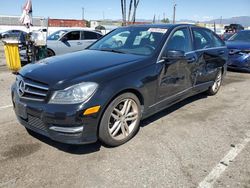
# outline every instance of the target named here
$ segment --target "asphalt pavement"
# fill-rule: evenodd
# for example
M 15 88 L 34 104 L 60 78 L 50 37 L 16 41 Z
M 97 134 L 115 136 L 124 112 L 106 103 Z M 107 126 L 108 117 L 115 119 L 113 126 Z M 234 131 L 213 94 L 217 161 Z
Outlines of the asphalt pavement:
M 250 110 L 250 74 L 232 72 L 228 72 L 221 89 L 216 96 L 208 96 L 201 94 L 190 98 L 167 109 L 143 121 L 139 132 L 131 141 L 119 147 L 113 148 L 106 148 L 99 143 L 79 146 L 67 145 L 55 142 L 45 137 L 33 133 L 29 133 L 17 121 L 12 108 L 10 97 L 10 88 L 15 79 L 15 75 L 3 70 L 0 74 L 0 188 L 7 187 L 26 187 L 30 188 L 39 187 L 78 187 L 179 187 L 213 187 L 250 188 L 250 118 L 249 114 Z

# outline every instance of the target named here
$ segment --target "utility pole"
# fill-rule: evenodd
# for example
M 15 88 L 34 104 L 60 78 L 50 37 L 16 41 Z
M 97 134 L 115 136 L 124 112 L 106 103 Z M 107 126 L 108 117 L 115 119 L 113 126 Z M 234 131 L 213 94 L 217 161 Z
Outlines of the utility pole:
M 156 16 L 155 18 L 156 15 L 154 13 L 153 22 L 151 23 L 155 24 L 156 22 Z
M 176 7 L 177 5 L 174 1 L 173 14 L 173 24 L 175 24 L 176 20 Z
M 86 19 L 84 18 L 85 14 L 84 16 L 85 13 L 85 10 L 83 6 L 82 9 L 82 20 Z
M 105 12 L 103 10 L 102 14 L 103 12 L 103 22 L 105 19 Z

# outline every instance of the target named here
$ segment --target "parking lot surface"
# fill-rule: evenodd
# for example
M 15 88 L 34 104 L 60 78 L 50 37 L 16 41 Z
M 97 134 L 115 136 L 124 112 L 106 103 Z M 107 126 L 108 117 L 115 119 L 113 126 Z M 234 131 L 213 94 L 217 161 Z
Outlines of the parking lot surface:
M 232 72 L 228 72 L 221 89 L 216 96 L 208 96 L 201 94 L 190 98 L 163 111 L 143 121 L 139 132 L 131 141 L 119 147 L 113 148 L 107 148 L 98 143 L 88 145 L 76 146 L 62 144 L 52 141 L 47 138 L 33 133 L 29 133 L 17 122 L 11 105 L 10 94 L 10 87 L 15 78 L 10 72 L 2 71 L 0 75 L 0 187 L 83 187 L 196 187 L 200 186 L 229 187 L 234 187 L 250 188 L 250 145 L 249 141 L 250 135 L 250 101 L 250 74 Z M 230 162 L 224 161 L 226 157 Z

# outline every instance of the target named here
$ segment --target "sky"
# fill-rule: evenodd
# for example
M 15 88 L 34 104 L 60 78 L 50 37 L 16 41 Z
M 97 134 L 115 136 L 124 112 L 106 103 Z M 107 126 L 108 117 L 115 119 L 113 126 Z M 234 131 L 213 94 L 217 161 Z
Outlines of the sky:
M 33 16 L 56 18 L 82 19 L 82 9 L 84 6 L 84 16 L 86 20 L 103 19 L 121 19 L 121 15 L 120 0 L 32 0 L 33 6 Z M 175 0 L 177 5 L 176 10 L 176 20 L 186 19 L 198 21 L 203 21 L 221 18 L 229 18 L 237 16 L 250 16 L 250 0 Z M 168 18 L 172 20 L 173 16 L 173 8 L 174 0 L 140 0 L 140 2 L 137 13 L 137 19 L 147 19 L 152 20 L 155 14 L 157 19 L 162 19 L 164 15 Z M 25 3 L 26 0 L 0 0 L 0 15 L 21 15 L 21 8 Z

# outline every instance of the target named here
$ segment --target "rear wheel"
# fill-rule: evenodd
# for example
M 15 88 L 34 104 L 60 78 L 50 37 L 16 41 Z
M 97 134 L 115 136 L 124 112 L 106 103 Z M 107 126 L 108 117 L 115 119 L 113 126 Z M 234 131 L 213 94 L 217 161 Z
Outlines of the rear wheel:
M 215 95 L 219 90 L 221 86 L 222 82 L 222 70 L 221 70 L 218 72 L 213 85 L 208 89 L 207 93 L 210 95 Z
M 119 96 L 112 101 L 107 108 L 104 113 L 100 124 L 99 131 L 99 139 L 105 144 L 109 146 L 117 146 L 123 144 L 129 140 L 135 135 L 139 128 L 139 126 L 141 115 L 141 107 L 140 102 L 136 96 L 134 94 L 130 93 L 124 93 Z

